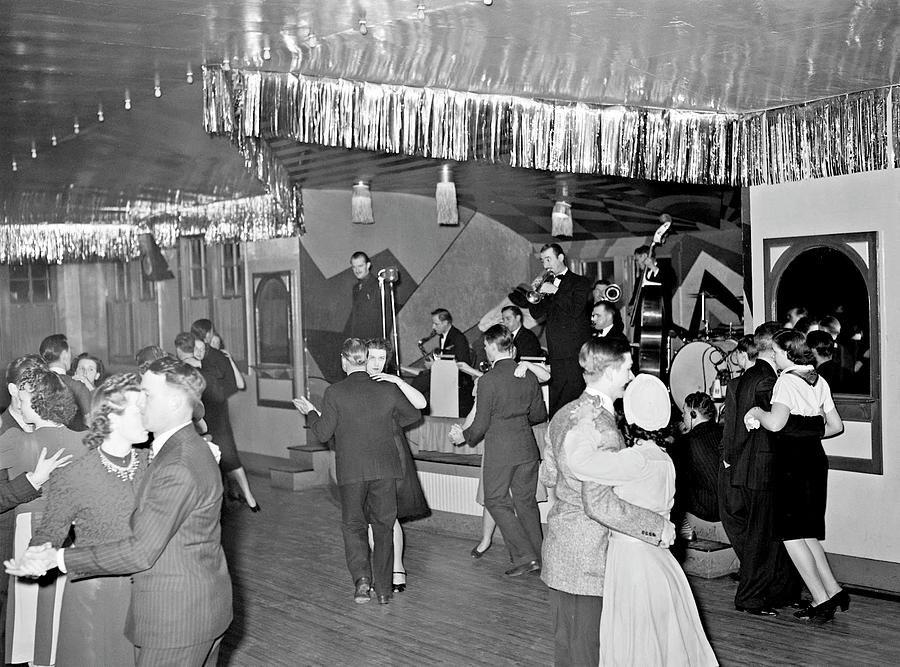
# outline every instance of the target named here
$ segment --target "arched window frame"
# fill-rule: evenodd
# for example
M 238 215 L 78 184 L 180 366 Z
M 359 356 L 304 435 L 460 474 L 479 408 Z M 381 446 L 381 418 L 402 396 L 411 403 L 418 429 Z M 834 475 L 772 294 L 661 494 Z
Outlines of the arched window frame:
M 767 319 L 777 320 L 776 298 L 780 281 L 791 262 L 803 253 L 816 248 L 828 248 L 840 252 L 850 259 L 860 272 L 867 285 L 869 301 L 870 376 L 869 394 L 834 394 L 834 400 L 839 413 L 844 421 L 869 423 L 871 427 L 871 455 L 869 459 L 841 456 L 829 456 L 830 468 L 864 473 L 883 474 L 881 398 L 880 347 L 880 301 L 878 277 L 878 252 L 876 231 L 855 233 L 763 239 L 765 276 L 765 300 Z

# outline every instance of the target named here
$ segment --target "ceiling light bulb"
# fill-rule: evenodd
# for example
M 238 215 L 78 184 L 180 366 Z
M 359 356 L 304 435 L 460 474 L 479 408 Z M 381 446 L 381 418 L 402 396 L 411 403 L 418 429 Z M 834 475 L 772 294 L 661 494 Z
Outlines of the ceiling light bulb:
M 267 61 L 271 59 L 271 47 L 267 46 L 263 48 L 262 55 L 263 59 Z
M 367 35 L 368 31 L 367 23 L 366 19 L 360 19 L 359 22 L 359 30 L 360 34 L 365 35 Z
M 425 8 L 426 10 L 424 3 L 418 3 L 417 8 L 417 17 L 420 21 L 425 19 Z
M 189 62 L 186 72 L 186 82 L 191 86 L 194 82 L 194 75 L 191 66 Z
M 80 131 L 80 127 L 77 116 L 75 117 L 73 125 L 73 134 L 78 135 Z
M 12 160 L 11 167 L 13 172 L 17 172 L 18 170 L 18 166 L 16 161 L 14 157 Z
M 154 96 L 157 98 L 161 97 L 162 93 L 161 90 L 160 79 L 158 73 L 154 77 Z
M 98 121 L 102 123 L 105 119 L 102 104 L 101 102 L 98 106 L 97 115 Z
M 35 141 L 31 141 L 31 156 L 32 160 L 37 158 L 37 154 L 36 145 Z
M 125 110 L 131 110 L 132 106 L 132 101 L 130 96 L 130 92 L 127 88 L 125 91 L 124 106 Z
M 486 6 L 490 6 L 493 4 L 493 0 L 483 0 L 483 4 Z
M 54 131 L 51 137 L 51 146 L 56 147 L 58 144 L 58 140 L 57 136 Z

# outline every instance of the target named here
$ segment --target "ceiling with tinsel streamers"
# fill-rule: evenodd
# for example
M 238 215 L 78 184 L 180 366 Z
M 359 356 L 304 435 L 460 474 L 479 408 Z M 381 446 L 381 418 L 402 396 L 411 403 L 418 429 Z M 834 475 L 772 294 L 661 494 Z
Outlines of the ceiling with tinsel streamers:
M 138 197 L 180 191 L 217 197 L 258 195 L 261 189 L 243 170 L 241 158 L 224 140 L 207 138 L 202 129 L 201 67 L 205 63 L 253 69 L 543 99 L 708 112 L 741 113 L 776 108 L 899 83 L 895 64 L 900 54 L 900 6 L 893 0 L 440 0 L 167 0 L 3 0 L 0 48 L 0 187 L 5 193 L 34 189 L 58 192 L 72 186 Z M 499 185 L 492 191 L 475 170 L 469 183 L 459 186 L 461 200 L 484 208 L 490 200 L 534 200 L 534 174 L 517 177 L 517 169 L 494 179 Z M 359 160 L 366 170 L 383 171 L 382 189 L 415 192 L 433 191 L 434 175 L 415 159 L 399 162 L 371 156 Z M 280 146 L 286 152 L 305 152 L 306 187 L 348 188 L 352 164 L 320 149 Z M 597 220 L 612 213 L 605 192 L 648 187 L 596 179 L 580 190 Z M 724 208 L 730 208 L 730 195 L 718 193 Z M 635 218 L 622 215 L 615 223 L 622 226 Z

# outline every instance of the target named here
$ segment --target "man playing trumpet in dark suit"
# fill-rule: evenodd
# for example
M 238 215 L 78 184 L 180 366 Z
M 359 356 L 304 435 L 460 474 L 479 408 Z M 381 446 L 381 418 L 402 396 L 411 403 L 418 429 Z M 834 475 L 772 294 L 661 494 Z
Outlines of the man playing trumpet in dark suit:
M 553 272 L 553 280 L 542 283 L 537 290 L 542 296 L 538 303 L 525 303 L 534 319 L 545 317 L 545 328 L 551 374 L 549 386 L 549 404 L 551 417 L 564 405 L 580 396 L 585 386 L 578 358 L 580 347 L 590 337 L 589 308 L 591 293 L 591 284 L 588 279 L 569 270 L 566 264 L 566 255 L 557 243 L 543 245 L 540 256 L 544 269 Z

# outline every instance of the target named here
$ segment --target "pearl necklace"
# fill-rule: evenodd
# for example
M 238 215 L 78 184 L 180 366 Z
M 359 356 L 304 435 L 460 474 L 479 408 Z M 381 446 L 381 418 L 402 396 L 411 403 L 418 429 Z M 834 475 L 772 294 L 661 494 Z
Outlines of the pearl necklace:
M 133 481 L 140 461 L 133 450 L 130 455 L 132 461 L 126 466 L 122 466 L 118 465 L 109 459 L 98 446 L 99 455 L 102 464 L 107 471 L 115 475 L 122 481 Z

